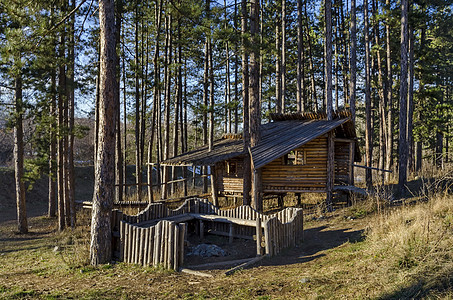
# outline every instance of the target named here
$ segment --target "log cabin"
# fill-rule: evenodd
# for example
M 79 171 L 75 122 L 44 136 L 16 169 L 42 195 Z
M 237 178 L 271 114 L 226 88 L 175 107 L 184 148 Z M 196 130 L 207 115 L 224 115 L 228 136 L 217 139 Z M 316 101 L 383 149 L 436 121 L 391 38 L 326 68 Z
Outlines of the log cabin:
M 257 145 L 249 149 L 244 149 L 242 134 L 224 134 L 222 138 L 214 142 L 211 152 L 206 145 L 164 161 L 162 165 L 185 166 L 211 166 L 211 190 L 213 202 L 217 202 L 218 196 L 229 197 L 239 197 L 243 196 L 244 160 L 249 154 L 251 158 L 252 172 L 260 171 L 260 182 L 255 183 L 262 196 L 271 195 L 279 196 L 288 193 L 332 193 L 337 186 L 354 186 L 353 163 L 361 161 L 360 153 L 357 143 L 355 128 L 349 112 L 335 112 L 333 120 L 327 120 L 326 115 L 319 113 L 271 114 L 271 122 L 260 125 L 261 138 Z M 329 166 L 329 155 L 328 136 L 334 139 L 331 156 L 333 160 L 333 168 Z

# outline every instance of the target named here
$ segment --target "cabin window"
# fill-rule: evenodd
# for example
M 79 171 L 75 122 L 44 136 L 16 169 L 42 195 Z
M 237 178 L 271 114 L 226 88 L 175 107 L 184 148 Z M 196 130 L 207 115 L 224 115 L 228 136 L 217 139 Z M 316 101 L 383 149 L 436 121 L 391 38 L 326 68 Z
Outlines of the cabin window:
M 283 157 L 283 164 L 286 165 L 304 165 L 306 162 L 306 155 L 305 151 L 301 150 L 296 150 L 290 152 Z
M 237 176 L 237 163 L 235 162 L 226 162 L 226 170 L 227 176 Z

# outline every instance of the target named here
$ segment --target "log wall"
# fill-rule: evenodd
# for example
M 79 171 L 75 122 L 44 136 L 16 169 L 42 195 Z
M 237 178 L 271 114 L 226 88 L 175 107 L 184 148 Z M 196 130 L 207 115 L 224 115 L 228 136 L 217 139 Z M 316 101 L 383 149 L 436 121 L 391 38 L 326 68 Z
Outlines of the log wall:
M 234 158 L 227 161 L 215 164 L 218 171 L 217 178 L 217 184 L 219 193 L 220 192 L 235 193 L 243 193 L 243 158 Z M 231 174 L 227 173 L 227 169 L 226 164 L 230 163 L 235 163 L 237 170 L 235 174 Z
M 351 161 L 350 148 L 350 142 L 344 141 L 335 141 L 335 157 L 334 161 L 335 165 L 335 185 L 350 185 L 350 167 L 353 162 Z
M 277 159 L 262 168 L 262 182 L 264 192 L 282 191 L 283 192 L 302 192 L 311 191 L 322 192 L 326 190 L 327 172 L 327 137 L 324 135 L 304 145 L 296 150 L 305 152 L 305 165 L 285 165 L 282 158 Z

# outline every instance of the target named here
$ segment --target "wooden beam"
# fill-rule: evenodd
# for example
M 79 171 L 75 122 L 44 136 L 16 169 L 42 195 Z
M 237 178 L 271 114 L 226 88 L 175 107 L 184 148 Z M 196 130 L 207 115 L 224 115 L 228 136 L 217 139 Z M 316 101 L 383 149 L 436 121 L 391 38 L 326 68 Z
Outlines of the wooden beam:
M 199 271 L 189 269 L 185 268 L 180 268 L 179 270 L 180 272 L 188 274 L 193 275 L 204 277 L 213 278 L 214 276 L 210 274 L 201 272 Z
M 247 267 L 260 261 L 266 257 L 268 256 L 266 255 L 262 255 L 264 256 L 258 256 L 252 259 L 247 262 L 241 264 L 233 268 L 232 268 L 225 272 L 225 275 L 230 275 L 234 273 L 234 272 Z
M 350 185 L 354 185 L 354 167 L 353 169 L 354 164 L 355 146 L 355 141 L 351 141 L 349 145 L 349 183 Z
M 327 141 L 328 147 L 327 171 L 327 180 L 326 184 L 327 194 L 326 200 L 327 208 L 330 211 L 332 208 L 333 193 L 334 179 L 335 174 L 334 161 L 335 147 L 334 134 L 333 130 L 328 133 Z
M 373 167 L 369 167 L 355 164 L 353 164 L 354 167 L 358 167 L 361 168 L 374 170 L 386 172 L 393 173 L 393 171 L 384 169 L 377 168 Z
M 218 207 L 219 206 L 218 197 L 217 178 L 217 173 L 216 166 L 214 165 L 212 166 L 211 167 L 211 193 L 212 199 L 214 206 Z

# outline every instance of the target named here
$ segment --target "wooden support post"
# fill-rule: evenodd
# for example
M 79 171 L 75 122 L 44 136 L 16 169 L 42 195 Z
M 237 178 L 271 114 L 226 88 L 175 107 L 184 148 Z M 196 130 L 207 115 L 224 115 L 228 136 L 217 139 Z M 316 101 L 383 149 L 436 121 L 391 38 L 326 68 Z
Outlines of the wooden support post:
M 301 193 L 298 193 L 296 194 L 297 198 L 297 206 L 300 206 L 301 204 Z
M 212 199 L 214 206 L 218 207 L 219 206 L 218 199 L 217 177 L 216 165 L 213 165 L 210 167 L 211 171 L 211 191 Z
M 263 199 L 262 194 L 263 196 L 262 190 L 261 177 L 261 169 L 255 169 L 252 163 L 252 207 L 256 210 L 260 212 L 264 211 L 263 210 Z
M 355 146 L 355 141 L 351 140 L 350 144 L 349 145 L 349 185 L 353 186 L 354 184 L 354 164 Z
M 180 229 L 179 234 L 179 266 L 182 266 L 184 261 L 184 250 L 186 235 L 187 227 L 187 223 L 182 223 L 178 225 Z
M 326 203 L 327 209 L 328 211 L 332 211 L 333 190 L 334 182 L 335 171 L 334 164 L 334 131 L 329 131 L 327 140 L 328 148 L 327 170 L 327 179 L 326 186 L 327 192 Z
M 124 261 L 124 253 L 125 235 L 125 223 L 122 221 L 120 221 L 120 237 L 119 241 L 120 245 L 120 258 L 119 256 L 120 261 Z
M 259 215 L 256 220 L 256 239 L 257 251 L 257 255 L 259 256 L 263 255 L 261 244 L 262 236 L 261 219 L 261 218 Z
M 265 250 L 267 255 L 271 256 L 273 255 L 272 246 L 270 239 L 270 235 L 269 233 L 270 227 L 269 220 L 264 223 L 264 227 L 265 245 Z
M 199 223 L 199 231 L 200 229 L 199 235 L 201 240 L 205 239 L 204 238 L 204 224 L 202 220 L 200 220 Z
M 233 240 L 234 230 L 232 222 L 230 225 L 229 223 L 229 243 L 232 244 L 233 242 Z

